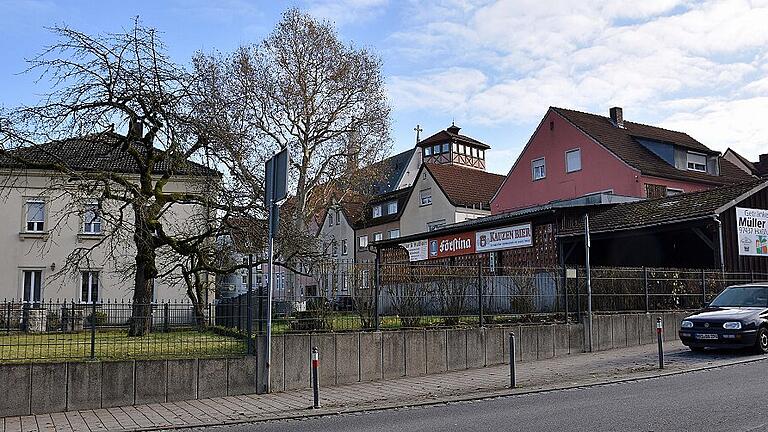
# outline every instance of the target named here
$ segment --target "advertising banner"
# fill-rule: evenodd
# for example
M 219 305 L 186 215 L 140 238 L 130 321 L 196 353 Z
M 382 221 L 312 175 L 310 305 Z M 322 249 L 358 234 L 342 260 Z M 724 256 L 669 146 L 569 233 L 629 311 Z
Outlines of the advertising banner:
M 476 252 L 484 252 L 508 249 L 533 246 L 532 229 L 532 224 L 523 224 L 483 231 L 476 232 Z
M 409 261 L 412 262 L 426 260 L 428 257 L 428 240 L 418 240 L 414 241 L 400 244 L 400 246 L 404 248 L 408 251 L 409 257 Z
M 457 256 L 471 254 L 475 252 L 475 232 L 463 233 L 453 235 L 445 236 L 429 240 L 429 259 Z
M 746 256 L 753 256 L 768 257 L 768 210 L 741 208 L 736 207 L 736 219 L 738 238 L 739 255 Z

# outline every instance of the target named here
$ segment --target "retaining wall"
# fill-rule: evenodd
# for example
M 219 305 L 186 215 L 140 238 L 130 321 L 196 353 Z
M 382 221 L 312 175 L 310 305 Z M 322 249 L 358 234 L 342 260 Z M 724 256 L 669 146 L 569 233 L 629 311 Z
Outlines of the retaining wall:
M 272 378 L 273 392 L 310 387 L 311 348 L 316 345 L 320 352 L 320 382 L 322 386 L 423 375 L 504 364 L 509 362 L 509 332 L 516 334 L 516 360 L 522 362 L 559 357 L 585 351 L 588 346 L 588 336 L 583 323 L 494 326 L 483 328 L 415 330 L 281 335 L 273 338 Z M 0 401 L 0 416 L 39 414 L 69 410 L 92 409 L 222 396 L 257 393 L 257 357 L 226 359 L 148 360 L 109 362 L 83 362 L 0 365 L 0 385 L 7 391 Z M 664 340 L 675 340 L 678 323 L 688 314 L 680 313 L 595 315 L 593 319 L 593 348 L 597 351 L 656 342 L 655 325 L 657 316 L 662 316 L 665 328 Z

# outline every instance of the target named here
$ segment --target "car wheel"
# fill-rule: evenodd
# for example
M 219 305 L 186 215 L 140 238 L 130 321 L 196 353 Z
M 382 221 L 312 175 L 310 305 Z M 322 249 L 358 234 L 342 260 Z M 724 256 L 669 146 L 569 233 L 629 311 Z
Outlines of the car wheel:
M 763 327 L 758 330 L 755 346 L 755 351 L 761 354 L 768 354 L 768 328 Z
M 689 347 L 691 351 L 699 353 L 700 352 L 704 352 L 705 350 L 705 348 L 703 347 Z

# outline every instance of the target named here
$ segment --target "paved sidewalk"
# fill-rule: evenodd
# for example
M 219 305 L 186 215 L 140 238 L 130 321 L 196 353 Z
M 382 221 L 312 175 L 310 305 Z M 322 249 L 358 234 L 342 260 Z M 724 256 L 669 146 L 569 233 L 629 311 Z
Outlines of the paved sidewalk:
M 477 397 L 486 397 L 587 385 L 613 381 L 658 376 L 656 345 L 646 345 L 591 354 L 576 354 L 560 358 L 518 364 L 518 389 L 509 389 L 509 366 L 499 366 L 420 377 L 321 388 L 321 410 L 311 410 L 311 390 L 292 391 L 267 395 L 252 395 L 216 398 L 179 402 L 8 418 L 0 419 L 0 432 L 23 431 L 128 431 L 172 429 L 271 420 L 453 401 Z M 664 373 L 676 372 L 723 365 L 755 359 L 763 357 L 737 352 L 692 353 L 678 343 L 667 342 Z

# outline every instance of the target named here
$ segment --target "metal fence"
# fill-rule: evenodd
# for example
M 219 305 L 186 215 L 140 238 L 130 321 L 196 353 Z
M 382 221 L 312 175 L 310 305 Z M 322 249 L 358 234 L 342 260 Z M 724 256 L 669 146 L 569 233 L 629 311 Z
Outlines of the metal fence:
M 547 321 L 561 322 L 570 319 L 578 319 L 587 308 L 587 276 L 584 268 L 526 268 L 471 266 L 440 266 L 428 264 L 388 264 L 377 267 L 372 263 L 337 262 L 330 265 L 325 265 L 315 278 L 285 279 L 286 284 L 311 282 L 303 286 L 290 285 L 285 291 L 302 294 L 286 298 L 273 291 L 273 331 L 277 333 L 359 330 L 435 326 L 489 325 L 516 322 Z M 697 309 L 710 301 L 728 285 L 768 280 L 768 274 L 727 273 L 711 270 L 620 268 L 593 268 L 590 273 L 593 311 L 600 313 L 623 312 L 649 312 Z M 217 325 L 247 332 L 249 314 L 247 294 L 219 301 L 216 307 Z M 265 292 L 256 290 L 251 299 L 252 331 L 257 334 L 265 330 L 266 300 Z
M 96 359 L 104 360 L 128 359 L 185 358 L 237 356 L 245 354 L 247 343 L 242 336 L 230 330 L 214 327 L 214 309 L 212 305 L 206 305 L 201 313 L 196 313 L 192 303 L 155 303 L 144 305 L 146 314 L 138 319 L 146 323 L 148 332 L 143 336 L 129 337 L 128 330 L 134 307 L 134 303 L 88 303 L 61 301 L 47 301 L 36 303 L 23 303 L 16 300 L 6 300 L 0 303 L 0 363 L 38 361 L 50 361 Z

